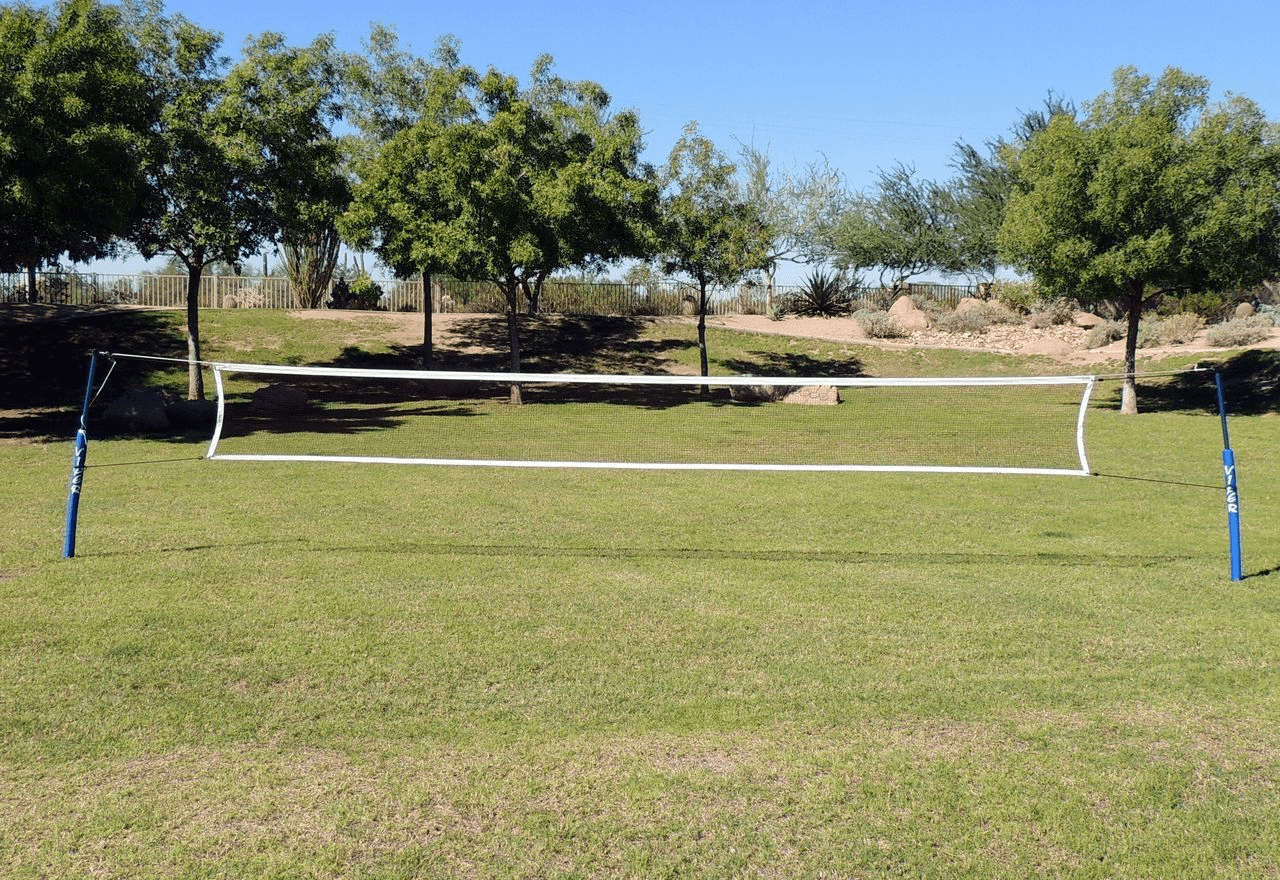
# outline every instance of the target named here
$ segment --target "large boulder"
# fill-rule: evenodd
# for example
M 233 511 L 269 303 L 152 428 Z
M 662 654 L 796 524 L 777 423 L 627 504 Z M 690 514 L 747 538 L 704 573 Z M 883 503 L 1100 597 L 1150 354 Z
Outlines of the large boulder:
M 108 405 L 103 415 L 104 422 L 114 429 L 134 433 L 152 433 L 169 431 L 171 425 L 166 411 L 168 402 L 162 392 L 152 389 L 137 387 L 129 389 L 120 397 Z
M 908 295 L 902 295 L 893 303 L 888 312 L 899 328 L 907 332 L 928 329 L 930 325 L 927 315 L 917 307 L 913 299 Z
M 783 403 L 810 405 L 835 405 L 841 403 L 841 398 L 838 390 L 835 386 L 827 385 L 811 385 L 795 388 L 782 398 Z
M 733 385 L 729 387 L 730 397 L 733 401 L 749 403 L 775 402 L 780 400 L 799 386 L 779 386 L 763 385 Z
M 764 385 L 747 385 L 745 386 L 730 386 L 730 395 L 732 400 L 749 403 L 778 402 L 792 404 L 815 405 L 833 405 L 841 403 L 841 399 L 837 387 L 826 385 L 792 386 Z
M 301 412 L 305 409 L 308 401 L 306 393 L 294 386 L 282 383 L 262 387 L 252 394 L 252 408 L 263 414 L 284 415 Z

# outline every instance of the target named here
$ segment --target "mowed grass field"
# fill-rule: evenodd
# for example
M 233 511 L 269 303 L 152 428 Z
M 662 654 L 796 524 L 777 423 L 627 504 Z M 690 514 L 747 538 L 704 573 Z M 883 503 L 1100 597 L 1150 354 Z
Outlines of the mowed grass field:
M 0 873 L 9 877 L 1134 877 L 1274 877 L 1280 874 L 1280 449 L 1275 356 L 1256 352 L 1220 355 L 1238 411 L 1231 424 L 1244 505 L 1245 581 L 1229 580 L 1219 424 L 1204 373 L 1145 384 L 1141 416 L 1114 414 L 1115 387 L 1104 387 L 1088 420 L 1092 477 L 513 470 L 205 461 L 199 435 L 92 440 L 75 559 L 59 558 L 71 443 L 90 348 L 181 354 L 181 315 L 132 315 L 5 331 L 0 456 L 7 512 L 0 552 Z M 710 337 L 715 368 L 723 372 L 919 375 L 1066 372 L 1057 364 L 977 353 L 907 352 L 722 332 Z M 411 364 L 373 319 L 347 325 L 258 312 L 205 313 L 207 357 L 292 363 Z M 530 370 L 694 363 L 689 327 L 587 322 L 596 342 L 545 320 L 530 323 Z M 184 388 L 183 370 L 120 366 L 103 397 L 138 381 Z M 484 355 L 442 354 L 447 363 L 481 365 Z

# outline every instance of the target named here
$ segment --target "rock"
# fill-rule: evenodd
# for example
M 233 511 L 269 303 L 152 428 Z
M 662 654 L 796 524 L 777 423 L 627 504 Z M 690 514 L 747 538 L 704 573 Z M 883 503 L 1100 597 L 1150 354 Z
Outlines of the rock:
M 924 330 L 930 328 L 930 323 L 926 314 L 916 306 L 910 296 L 902 295 L 894 302 L 888 313 L 898 326 L 898 327 L 907 332 Z
M 166 412 L 167 401 L 162 393 L 153 389 L 133 388 L 126 391 L 124 395 L 110 404 L 106 409 L 103 416 L 104 421 L 116 429 L 140 433 L 152 433 L 168 431 L 171 423 Z
M 1073 322 L 1076 327 L 1087 329 L 1091 329 L 1104 323 L 1104 319 L 1088 312 L 1078 311 L 1073 315 Z
M 789 393 L 796 390 L 796 386 L 750 385 L 734 385 L 729 388 L 731 400 L 750 403 L 773 402 L 783 399 Z
M 896 316 L 903 314 L 919 310 L 911 296 L 903 294 L 899 296 L 893 303 L 888 310 L 889 315 Z
M 983 307 L 986 305 L 982 299 L 971 297 L 963 297 L 957 304 L 954 310 L 956 314 L 964 314 L 977 308 Z
M 894 316 L 894 320 L 901 329 L 908 332 L 927 330 L 931 325 L 927 316 L 921 309 Z
M 252 406 L 257 412 L 280 415 L 300 412 L 306 408 L 308 400 L 307 395 L 301 390 L 291 385 L 285 384 L 272 384 L 259 389 L 252 394 Z
M 211 400 L 177 400 L 168 404 L 164 409 L 171 425 L 176 428 L 202 428 L 211 427 L 216 420 L 217 408 L 216 402 Z
M 734 401 L 751 403 L 774 402 L 808 405 L 832 405 L 839 404 L 841 400 L 838 390 L 833 386 L 823 385 L 795 386 L 750 385 L 746 386 L 730 386 L 730 396 Z
M 1256 312 L 1255 306 L 1248 302 L 1241 302 L 1236 307 L 1234 311 L 1234 319 L 1242 319 L 1252 317 Z
M 835 405 L 842 402 L 837 388 L 829 385 L 810 385 L 800 387 L 790 391 L 782 399 L 783 403 L 812 405 Z

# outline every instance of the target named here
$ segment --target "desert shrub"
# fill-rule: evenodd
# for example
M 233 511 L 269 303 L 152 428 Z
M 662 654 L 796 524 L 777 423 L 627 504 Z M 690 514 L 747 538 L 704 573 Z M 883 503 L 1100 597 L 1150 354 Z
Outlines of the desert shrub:
M 1126 326 L 1120 321 L 1107 321 L 1098 325 L 1087 333 L 1083 342 L 1085 348 L 1099 348 L 1126 337 Z
M 1076 304 L 1071 300 L 1059 297 L 1055 298 L 1040 299 L 1034 303 L 1030 311 L 1029 324 L 1032 328 L 1041 329 L 1071 323 L 1074 318 Z
M 1273 305 L 1263 305 L 1258 308 L 1257 317 L 1264 318 L 1269 321 L 1273 327 L 1280 327 L 1280 307 Z
M 992 300 L 1015 312 L 1023 314 L 1029 313 L 1037 302 L 1042 301 L 1044 296 L 1035 280 L 1001 280 L 993 281 L 990 288 Z
M 947 313 L 934 323 L 938 328 L 951 332 L 961 332 L 978 333 L 983 332 L 992 325 L 1012 323 L 1018 319 L 1015 313 L 1002 303 L 983 301 L 961 311 L 957 310 Z
M 1244 290 L 1218 292 L 1204 291 L 1168 294 L 1162 297 L 1156 308 L 1157 313 L 1164 315 L 1172 315 L 1188 312 L 1200 315 L 1206 322 L 1229 321 L 1233 316 L 1234 311 L 1240 303 L 1252 301 L 1256 295 L 1254 291 Z
M 787 312 L 806 317 L 832 317 L 848 315 L 852 304 L 852 295 L 839 275 L 831 275 L 819 270 L 811 273 L 787 303 Z
M 1191 313 L 1183 313 L 1162 318 L 1144 320 L 1140 325 L 1137 344 L 1139 348 L 1148 348 L 1169 345 L 1185 344 L 1193 340 L 1196 335 L 1204 325 L 1203 319 L 1198 315 Z
M 1183 313 L 1194 313 L 1206 319 L 1217 319 L 1223 317 L 1234 304 L 1229 307 L 1225 296 L 1215 292 L 1193 292 L 1180 294 L 1166 294 L 1156 306 L 1156 313 L 1162 315 L 1171 315 Z
M 1149 348 L 1158 347 L 1164 343 L 1159 320 L 1147 320 L 1140 322 L 1137 343 L 1137 348 Z
M 1269 336 L 1273 326 L 1269 317 L 1261 315 L 1255 315 L 1248 318 L 1230 320 L 1210 327 L 1206 335 L 1206 341 L 1211 346 L 1219 348 L 1229 348 L 1249 345 L 1261 341 Z
M 383 295 L 382 287 L 365 274 L 360 274 L 350 282 L 342 279 L 335 283 L 329 305 L 332 309 L 373 310 L 378 309 Z
M 913 300 L 917 306 L 929 319 L 930 325 L 935 326 L 942 322 L 952 313 L 953 309 L 948 305 L 934 298 L 913 295 Z
M 1204 320 L 1199 314 L 1187 312 L 1167 316 L 1158 322 L 1160 333 L 1163 343 L 1168 345 L 1185 344 L 1191 342 L 1204 326 Z
M 908 335 L 887 312 L 865 309 L 857 311 L 853 316 L 868 337 L 881 339 L 900 338 Z

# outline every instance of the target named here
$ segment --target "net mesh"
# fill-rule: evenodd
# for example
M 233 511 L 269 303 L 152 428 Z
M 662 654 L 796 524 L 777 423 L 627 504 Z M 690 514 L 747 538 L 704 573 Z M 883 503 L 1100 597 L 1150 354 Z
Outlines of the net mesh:
M 966 470 L 1087 474 L 1083 434 L 1091 377 L 902 380 L 620 376 L 520 375 L 523 405 L 511 405 L 508 374 L 354 370 L 215 364 L 220 417 L 208 457 L 230 459 L 308 459 L 492 465 L 856 470 Z

